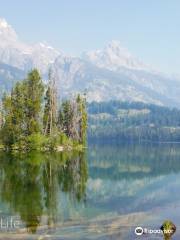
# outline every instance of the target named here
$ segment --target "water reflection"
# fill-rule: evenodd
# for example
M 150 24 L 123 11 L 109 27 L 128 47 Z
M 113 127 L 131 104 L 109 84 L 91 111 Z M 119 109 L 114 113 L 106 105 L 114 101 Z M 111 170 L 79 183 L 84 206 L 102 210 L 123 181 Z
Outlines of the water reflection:
M 19 215 L 25 224 L 29 232 L 37 232 L 38 225 L 57 226 L 48 234 L 70 240 L 91 238 L 96 239 L 117 239 L 117 236 L 124 227 L 141 225 L 142 224 L 155 224 L 155 229 L 161 225 L 165 219 L 170 219 L 178 226 L 180 219 L 179 213 L 180 209 L 180 148 L 178 144 L 124 144 L 120 145 L 89 145 L 87 153 L 65 153 L 43 154 L 35 152 L 27 155 L 13 155 L 2 153 L 0 155 L 0 211 L 5 215 Z M 129 237 L 123 239 L 134 239 L 134 234 Z
M 0 153 L 0 179 L 1 205 L 4 203 L 9 206 L 10 214 L 19 214 L 26 227 L 29 232 L 36 232 L 37 228 L 41 223 L 51 225 L 55 223 L 59 220 L 58 210 L 59 196 L 60 191 L 68 194 L 71 204 L 75 204 L 77 202 L 85 201 L 86 197 L 85 193 L 86 191 L 86 185 L 88 173 L 87 168 L 87 163 L 85 153 L 63 153 L 45 154 L 34 152 L 26 155 L 22 154 L 8 154 Z
M 89 167 L 88 196 L 88 202 L 106 212 L 110 212 L 119 215 L 133 213 L 144 211 L 151 211 L 152 213 L 158 209 L 162 209 L 170 204 L 177 205 L 180 199 L 180 187 L 180 149 L 178 144 L 132 144 L 126 145 L 124 144 L 116 146 L 109 145 L 99 146 L 92 146 L 89 152 Z M 167 215 L 172 217 L 172 212 Z
M 93 178 L 114 179 L 116 180 L 121 179 L 128 179 L 132 178 L 135 179 L 139 179 L 145 177 L 153 177 L 167 174 L 172 173 L 176 173 L 180 172 L 180 148 L 178 144 L 126 144 L 122 145 L 106 145 L 98 146 L 96 145 L 91 147 L 89 153 L 91 172 L 90 174 Z

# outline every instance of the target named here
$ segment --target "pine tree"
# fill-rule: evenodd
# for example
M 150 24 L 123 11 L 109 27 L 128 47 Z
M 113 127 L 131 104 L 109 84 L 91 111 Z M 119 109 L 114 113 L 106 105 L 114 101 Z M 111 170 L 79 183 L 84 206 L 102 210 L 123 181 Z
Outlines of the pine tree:
M 49 72 L 49 79 L 48 88 L 46 92 L 45 101 L 45 106 L 43 120 L 44 131 L 45 135 L 51 135 L 54 131 L 56 129 L 57 119 L 57 101 L 55 85 L 55 79 L 53 78 L 51 70 Z
M 59 112 L 58 121 L 61 131 L 63 131 L 67 136 L 72 138 L 72 139 L 77 141 L 82 144 L 85 144 L 86 142 L 87 119 L 86 106 L 86 102 L 85 97 L 81 97 L 79 94 L 75 99 L 69 100 L 64 101 Z
M 4 113 L 3 113 L 5 116 L 5 122 L 1 130 L 1 139 L 3 143 L 6 147 L 7 149 L 11 148 L 11 147 L 15 142 L 16 134 L 13 122 L 13 108 L 11 100 L 11 96 L 8 96 L 4 95 L 2 100 Z
M 43 84 L 40 76 L 37 70 L 33 70 L 28 74 L 28 78 L 21 82 L 18 82 L 12 90 L 10 96 L 4 96 L 2 101 L 3 103 L 3 109 L 4 123 L 1 132 L 1 136 L 3 143 L 7 148 L 11 148 L 14 144 L 19 142 L 23 139 L 30 135 L 41 131 L 40 122 L 41 107 L 42 103 L 43 89 Z
M 83 97 L 82 97 L 79 95 L 78 95 L 76 100 L 77 102 L 78 110 L 79 130 L 79 142 L 82 144 L 86 144 L 86 139 L 87 123 L 87 117 L 86 104 L 86 100 L 85 96 Z
M 87 118 L 85 97 L 78 96 L 71 100 L 67 100 L 63 102 L 59 111 L 59 115 L 57 120 L 57 105 L 55 85 L 55 81 L 50 71 L 49 76 L 49 83 L 46 91 L 44 108 L 43 110 L 44 85 L 38 71 L 35 69 L 30 72 L 25 80 L 18 82 L 12 90 L 10 95 L 4 96 L 2 102 L 2 113 L 0 116 L 0 120 L 2 125 L 1 134 L 1 138 L 3 145 L 7 148 L 26 149 L 30 148 L 31 149 L 39 149 L 45 144 L 49 143 L 49 139 L 54 139 L 54 142 L 58 141 L 58 136 L 62 137 L 61 133 L 63 133 L 74 141 L 85 144 L 86 140 Z M 53 138 L 43 136 L 43 134 L 52 136 Z
M 44 89 L 44 86 L 40 75 L 37 69 L 34 69 L 29 73 L 27 78 L 25 82 L 26 86 L 26 92 L 25 90 L 26 100 L 26 112 L 27 120 L 26 118 L 27 126 L 27 135 L 32 135 L 30 134 L 41 132 L 40 120 L 40 114 L 41 112 Z
M 12 91 L 10 96 L 8 96 L 4 95 L 2 102 L 3 102 L 3 111 L 4 121 L 2 128 L 2 139 L 5 145 L 9 148 L 15 143 L 21 140 L 26 130 L 25 115 L 25 104 L 24 87 L 24 83 L 17 83 L 13 90 Z
M 65 100 L 67 101 L 63 102 L 62 107 L 62 114 L 61 112 L 62 120 L 63 127 L 65 134 L 69 137 L 71 137 L 73 116 L 73 111 L 72 106 L 70 100 Z

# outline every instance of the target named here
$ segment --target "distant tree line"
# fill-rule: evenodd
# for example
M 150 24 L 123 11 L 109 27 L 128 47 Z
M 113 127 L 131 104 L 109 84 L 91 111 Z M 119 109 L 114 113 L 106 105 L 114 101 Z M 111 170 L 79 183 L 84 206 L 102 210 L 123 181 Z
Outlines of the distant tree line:
M 78 95 L 70 100 L 66 100 L 62 103 L 58 103 L 56 93 L 55 80 L 51 72 L 49 74 L 49 81 L 47 85 L 44 84 L 40 75 L 37 69 L 34 69 L 28 74 L 26 79 L 16 83 L 10 94 L 6 94 L 2 97 L 0 120 L 0 137 L 2 145 L 6 149 L 43 149 L 47 150 L 54 149 L 63 144 L 69 145 L 78 144 L 84 145 L 86 140 L 87 119 L 86 104 L 86 100 L 84 96 Z
M 120 141 L 143 141 L 141 140 L 150 141 L 180 141 L 180 110 L 175 108 L 169 108 L 155 105 L 135 102 L 108 101 L 110 102 L 100 102 L 102 103 L 93 102 L 88 105 L 89 121 L 89 128 L 88 133 L 89 139 L 94 140 L 100 139 L 104 141 L 109 141 L 113 140 Z

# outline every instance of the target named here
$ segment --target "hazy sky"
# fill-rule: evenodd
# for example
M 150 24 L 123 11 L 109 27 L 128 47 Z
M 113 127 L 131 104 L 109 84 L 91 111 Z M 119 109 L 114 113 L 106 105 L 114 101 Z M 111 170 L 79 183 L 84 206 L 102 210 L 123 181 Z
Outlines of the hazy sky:
M 180 1 L 178 0 L 86 0 L 0 0 L 0 16 L 5 18 L 16 30 L 22 39 L 32 43 L 33 42 L 45 41 L 68 54 L 79 55 L 83 51 L 101 48 L 113 39 L 121 42 L 124 47 L 128 48 L 131 53 L 147 63 L 162 71 L 170 73 L 176 73 L 180 74 Z

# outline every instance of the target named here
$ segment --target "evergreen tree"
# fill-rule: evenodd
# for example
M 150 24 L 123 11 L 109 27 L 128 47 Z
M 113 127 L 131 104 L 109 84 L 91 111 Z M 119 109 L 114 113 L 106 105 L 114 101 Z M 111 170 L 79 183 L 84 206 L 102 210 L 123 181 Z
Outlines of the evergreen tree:
M 86 106 L 86 102 L 85 97 L 81 97 L 79 94 L 75 99 L 71 100 L 67 100 L 62 103 L 61 108 L 59 112 L 59 115 L 58 120 L 61 131 L 62 131 L 68 136 L 82 144 L 85 144 L 86 142 L 87 119 Z
M 41 132 L 40 120 L 43 96 L 44 90 L 44 86 L 40 75 L 37 69 L 34 69 L 29 73 L 25 83 L 26 83 L 26 92 L 25 90 L 26 98 L 26 112 L 27 120 L 26 118 L 27 126 L 27 135 L 32 135 L 30 134 Z
M 10 96 L 8 96 L 4 95 L 2 102 L 3 102 L 3 114 L 5 118 L 5 122 L 2 129 L 1 133 L 1 137 L 5 145 L 9 148 L 18 141 L 22 139 L 26 129 L 26 124 L 24 116 L 25 116 L 25 104 L 24 87 L 24 83 L 17 83 L 15 87 L 12 91 Z
M 55 85 L 55 80 L 52 76 L 52 73 L 50 69 L 49 76 L 49 80 L 48 87 L 46 93 L 45 100 L 45 104 L 43 120 L 44 131 L 45 135 L 51 135 L 54 131 L 56 129 L 57 119 L 57 103 Z
M 49 82 L 45 97 L 44 96 L 44 85 L 38 71 L 35 69 L 30 72 L 25 80 L 17 83 L 12 90 L 10 95 L 5 95 L 2 101 L 2 110 L 3 121 L 0 114 L 0 120 L 2 125 L 1 134 L 1 139 L 4 146 L 9 149 L 13 148 L 20 149 L 20 148 L 27 149 L 41 149 L 42 145 L 46 149 L 55 149 L 59 143 L 60 145 L 62 137 L 67 137 L 70 143 L 74 141 L 84 144 L 86 138 L 87 118 L 85 98 L 78 95 L 78 97 L 71 100 L 67 100 L 62 103 L 59 113 L 58 122 L 56 118 L 57 108 L 55 85 L 55 82 L 50 72 L 49 77 Z M 45 100 L 43 105 L 43 99 Z
M 1 139 L 3 143 L 6 147 L 8 149 L 15 143 L 17 134 L 16 133 L 13 122 L 13 117 L 12 112 L 13 114 L 13 108 L 11 100 L 11 97 L 9 96 L 4 95 L 3 100 L 2 98 L 4 112 L 5 118 L 5 122 L 1 130 Z
M 59 120 L 61 127 L 66 135 L 69 137 L 73 136 L 72 135 L 71 132 L 72 134 L 73 117 L 73 111 L 72 106 L 70 100 L 67 100 L 62 103 L 62 109 L 60 110 L 59 117 L 60 120 Z
M 3 143 L 7 148 L 11 148 L 14 144 L 19 142 L 24 139 L 31 134 L 36 133 L 41 131 L 40 123 L 39 119 L 40 119 L 42 99 L 43 93 L 43 84 L 40 76 L 37 70 L 35 69 L 28 74 L 28 78 L 21 82 L 18 82 L 12 90 L 10 96 L 4 96 L 2 101 L 3 103 L 3 107 L 4 123 L 1 132 L 1 136 Z
M 76 100 L 77 104 L 79 124 L 79 139 L 80 143 L 84 144 L 86 143 L 86 139 L 87 135 L 86 137 L 87 123 L 87 119 L 86 102 L 86 98 L 84 97 L 80 97 L 82 96 L 78 95 Z

